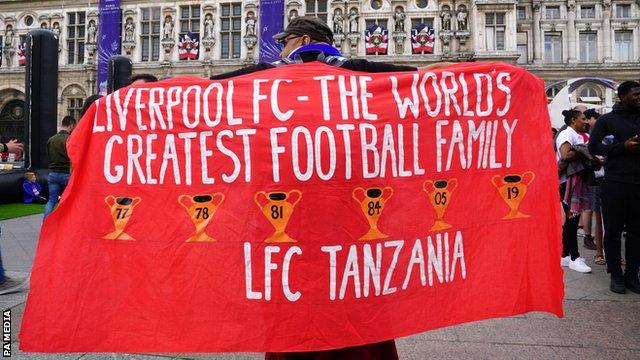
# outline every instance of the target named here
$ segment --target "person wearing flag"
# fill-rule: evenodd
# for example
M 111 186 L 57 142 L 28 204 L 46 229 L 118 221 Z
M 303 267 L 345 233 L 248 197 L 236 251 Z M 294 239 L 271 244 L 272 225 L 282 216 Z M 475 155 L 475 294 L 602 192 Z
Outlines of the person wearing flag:
M 261 63 L 229 72 L 211 76 L 211 79 L 224 79 L 287 65 L 292 64 L 318 61 L 330 65 L 357 71 L 378 72 L 417 71 L 415 67 L 370 61 L 363 59 L 347 59 L 343 57 L 339 50 L 332 46 L 333 40 L 333 32 L 325 22 L 317 17 L 301 16 L 291 20 L 284 31 L 273 36 L 283 47 L 280 54 L 281 60 L 271 63 Z M 266 353 L 265 360 L 281 360 L 294 359 L 298 360 L 345 359 L 391 360 L 398 359 L 398 356 L 394 340 L 388 340 L 382 342 L 332 350 L 289 353 Z M 433 64 L 426 68 L 434 68 L 443 64 Z

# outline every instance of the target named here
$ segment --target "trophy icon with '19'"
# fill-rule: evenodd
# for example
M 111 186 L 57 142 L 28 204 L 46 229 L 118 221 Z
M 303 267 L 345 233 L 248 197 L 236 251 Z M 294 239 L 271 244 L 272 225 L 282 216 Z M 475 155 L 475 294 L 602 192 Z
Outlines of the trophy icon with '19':
M 496 175 L 492 177 L 491 181 L 498 191 L 498 192 L 510 209 L 509 213 L 501 219 L 529 218 L 529 215 L 522 213 L 518 209 L 526 194 L 527 188 L 535 178 L 535 174 L 531 171 L 527 171 L 521 175 L 507 175 L 503 177 Z
M 296 242 L 296 240 L 290 237 L 285 231 L 292 214 L 295 207 L 301 199 L 302 195 L 301 191 L 295 189 L 288 192 L 271 192 L 267 193 L 262 191 L 256 193 L 254 199 L 256 203 L 261 210 L 266 219 L 270 222 L 275 229 L 275 231 L 270 237 L 265 240 L 266 243 L 279 243 Z
M 185 208 L 192 221 L 195 226 L 196 230 L 192 236 L 185 241 L 190 242 L 214 242 L 215 239 L 207 235 L 205 231 L 213 216 L 225 198 L 224 194 L 217 192 L 219 193 L 192 195 L 194 196 L 184 195 L 180 195 L 178 199 L 179 204 Z
M 433 225 L 430 229 L 430 231 L 437 231 L 451 228 L 451 225 L 444 221 L 444 215 L 446 210 L 450 203 L 453 191 L 456 189 L 458 184 L 457 179 L 453 178 L 448 180 L 443 179 L 434 181 L 428 180 L 424 182 L 423 189 L 427 194 L 429 201 L 435 212 L 435 221 Z
M 374 187 L 366 189 L 360 187 L 353 189 L 352 196 L 360 205 L 361 210 L 369 225 L 369 231 L 358 239 L 360 240 L 366 240 L 383 239 L 389 236 L 380 231 L 377 224 L 382 213 L 386 202 L 393 194 L 393 189 L 389 187 L 380 188 Z
M 132 237 L 123 231 L 133 213 L 133 209 L 141 202 L 141 197 L 115 197 L 109 194 L 105 199 L 106 204 L 109 206 L 111 216 L 114 223 L 115 230 L 103 236 L 102 239 L 113 240 L 136 240 Z

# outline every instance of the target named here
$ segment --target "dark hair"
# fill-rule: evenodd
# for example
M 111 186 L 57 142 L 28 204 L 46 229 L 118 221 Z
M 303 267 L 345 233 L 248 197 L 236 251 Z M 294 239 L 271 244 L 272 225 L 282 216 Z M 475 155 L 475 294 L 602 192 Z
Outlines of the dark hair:
M 585 111 L 584 114 L 587 119 L 594 118 L 598 119 L 597 118 L 601 115 L 594 109 L 589 109 Z
M 571 125 L 571 120 L 580 116 L 581 112 L 577 110 L 569 109 L 571 110 L 566 110 L 562 111 L 562 115 L 564 116 L 564 121 L 566 125 Z
M 104 96 L 100 94 L 93 94 L 86 98 L 83 105 L 82 109 L 80 113 L 80 117 L 82 118 L 92 104 L 97 100 L 102 97 Z
M 61 124 L 66 127 L 75 125 L 76 121 L 72 116 L 65 116 L 62 120 Z
M 636 81 L 625 81 L 618 86 L 617 91 L 618 97 L 620 98 L 626 95 L 634 88 L 640 87 L 640 83 Z
M 138 80 L 143 80 L 143 81 L 148 83 L 151 82 L 157 82 L 158 80 L 159 79 L 155 76 L 151 74 L 135 74 L 137 75 L 132 75 L 129 79 L 131 83 Z

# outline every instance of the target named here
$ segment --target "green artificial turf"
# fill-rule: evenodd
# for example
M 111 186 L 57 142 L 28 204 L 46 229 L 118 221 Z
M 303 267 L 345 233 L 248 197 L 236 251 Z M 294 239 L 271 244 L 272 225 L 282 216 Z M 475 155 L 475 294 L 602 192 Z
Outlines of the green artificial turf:
M 33 204 L 15 203 L 10 204 L 0 204 L 0 220 L 10 219 L 25 216 L 37 214 L 43 214 L 45 205 L 43 204 Z

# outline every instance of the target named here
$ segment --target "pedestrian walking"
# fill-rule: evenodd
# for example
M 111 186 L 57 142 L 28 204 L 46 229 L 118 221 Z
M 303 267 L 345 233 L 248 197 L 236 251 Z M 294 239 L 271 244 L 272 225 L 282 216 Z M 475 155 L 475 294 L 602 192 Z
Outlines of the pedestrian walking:
M 65 116 L 62 121 L 60 132 L 48 139 L 47 146 L 47 153 L 49 161 L 49 171 L 48 180 L 49 198 L 45 206 L 44 215 L 44 220 L 53 211 L 68 183 L 70 175 L 71 162 L 68 156 L 66 147 L 68 138 L 75 126 L 75 119 L 70 116 Z

